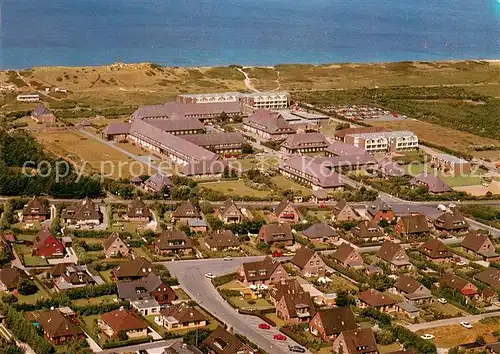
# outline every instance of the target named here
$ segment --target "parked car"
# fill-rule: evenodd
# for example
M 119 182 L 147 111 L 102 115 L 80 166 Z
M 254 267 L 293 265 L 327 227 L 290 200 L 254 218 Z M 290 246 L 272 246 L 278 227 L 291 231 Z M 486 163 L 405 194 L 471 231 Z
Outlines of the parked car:
M 284 253 L 283 255 L 283 252 L 279 251 L 275 251 L 272 253 L 272 257 L 283 257 Z
M 431 340 L 435 338 L 435 336 L 431 334 L 425 334 L 421 336 L 422 339 L 427 340 Z
M 300 346 L 296 345 L 289 345 L 288 347 L 289 351 L 294 352 L 301 353 L 305 353 L 306 349 Z
M 438 298 L 438 299 L 437 301 L 442 304 L 447 304 L 447 300 L 444 298 Z
M 224 261 L 229 261 L 233 259 L 233 258 L 229 256 L 225 256 L 227 257 L 224 257 Z
M 469 322 L 467 322 L 463 321 L 465 322 L 460 322 L 460 326 L 461 325 L 466 328 L 469 329 L 473 328 L 473 325 Z
M 212 273 L 206 273 L 204 276 L 207 278 L 211 279 L 215 278 L 215 275 Z
M 257 326 L 261 329 L 269 330 L 272 327 L 268 324 L 266 323 L 262 323 Z
M 285 341 L 287 339 L 284 335 L 277 333 L 279 334 L 276 334 L 272 337 L 276 340 L 281 341 Z

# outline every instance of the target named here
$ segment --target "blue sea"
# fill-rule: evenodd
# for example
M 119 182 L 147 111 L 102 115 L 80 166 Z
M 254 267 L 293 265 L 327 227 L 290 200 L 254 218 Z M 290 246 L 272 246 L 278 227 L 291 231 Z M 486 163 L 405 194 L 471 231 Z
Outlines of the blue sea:
M 500 58 L 500 0 L 133 0 L 0 0 L 0 68 L 23 68 L 42 65 L 92 65 L 118 62 L 141 62 L 145 61 L 174 66 L 206 66 L 235 64 L 250 65 L 268 65 L 287 63 L 364 62 L 489 58 Z

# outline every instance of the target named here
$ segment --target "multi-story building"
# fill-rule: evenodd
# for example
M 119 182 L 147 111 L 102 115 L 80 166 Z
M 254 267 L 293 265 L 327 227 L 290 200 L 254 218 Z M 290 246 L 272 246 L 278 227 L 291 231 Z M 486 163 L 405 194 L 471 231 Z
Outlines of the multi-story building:
M 213 93 L 201 94 L 185 94 L 177 96 L 177 102 L 202 104 L 203 103 L 218 103 L 239 102 L 247 106 L 256 108 L 279 109 L 287 108 L 290 104 L 290 94 L 286 92 L 276 92 L 271 92 L 246 93 L 234 92 Z
M 281 150 L 288 153 L 293 153 L 314 152 L 323 151 L 327 148 L 329 144 L 324 135 L 318 132 L 310 132 L 308 133 L 299 133 L 289 136 L 281 145 Z
M 263 109 L 259 109 L 245 120 L 244 118 L 242 129 L 245 131 L 255 135 L 265 140 L 281 140 L 285 139 L 289 136 L 296 133 L 296 130 L 278 113 Z
M 215 119 L 223 114 L 229 117 L 240 117 L 243 113 L 243 106 L 238 102 L 218 102 L 214 104 L 203 103 L 203 104 L 169 102 L 162 105 L 157 105 L 141 106 L 132 114 L 132 118 L 141 120 L 145 119 L 148 120 L 169 119 L 173 120 L 184 119 L 198 119 L 202 121 Z
M 447 172 L 455 174 L 469 174 L 471 171 L 471 163 L 464 159 L 454 156 L 446 154 L 436 154 L 431 156 L 431 160 L 430 162 L 432 167 L 435 167 Z
M 320 163 L 313 158 L 298 156 L 292 156 L 291 158 L 283 162 L 279 167 L 279 172 L 286 177 L 294 180 L 302 184 L 305 184 L 309 186 L 314 190 L 322 189 L 335 190 L 343 190 L 344 185 L 340 178 L 339 174 L 326 167 L 324 163 Z
M 409 151 L 418 149 L 419 143 L 418 137 L 413 132 L 407 131 L 393 131 L 389 132 L 360 133 L 348 134 L 345 137 L 345 142 L 361 148 L 369 152 L 374 153 L 392 152 L 401 151 Z

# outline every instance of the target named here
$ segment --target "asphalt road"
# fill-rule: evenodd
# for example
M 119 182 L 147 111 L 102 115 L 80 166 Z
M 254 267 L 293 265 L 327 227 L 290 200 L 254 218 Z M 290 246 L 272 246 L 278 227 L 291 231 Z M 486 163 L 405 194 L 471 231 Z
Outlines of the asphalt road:
M 441 320 L 409 325 L 404 326 L 414 332 L 421 330 L 439 327 L 458 324 L 461 322 L 467 322 L 474 323 L 486 318 L 500 316 L 500 311 L 496 311 L 498 312 L 493 312 L 484 314 L 453 318 Z
M 212 273 L 216 275 L 220 275 L 233 272 L 244 262 L 248 262 L 261 260 L 265 257 L 260 256 L 252 257 L 236 258 L 230 261 L 225 261 L 222 259 L 211 259 L 169 262 L 163 263 L 170 271 L 173 275 L 177 277 L 183 289 L 189 296 L 226 325 L 233 328 L 237 332 L 243 335 L 263 349 L 272 354 L 289 354 L 288 345 L 298 345 L 289 338 L 285 342 L 280 342 L 273 339 L 274 334 L 280 333 L 275 327 L 268 330 L 259 329 L 258 326 L 263 321 L 254 316 L 244 315 L 238 313 L 221 297 L 209 279 L 203 275 L 207 273 Z

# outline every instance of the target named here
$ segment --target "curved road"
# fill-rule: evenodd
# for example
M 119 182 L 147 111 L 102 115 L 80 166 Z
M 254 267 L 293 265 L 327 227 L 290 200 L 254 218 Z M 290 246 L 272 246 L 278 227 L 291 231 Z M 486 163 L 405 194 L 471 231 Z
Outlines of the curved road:
M 210 259 L 167 262 L 162 262 L 178 280 L 183 289 L 189 296 L 226 325 L 233 328 L 237 332 L 243 335 L 263 349 L 272 354 L 289 354 L 288 345 L 299 345 L 289 338 L 285 342 L 280 342 L 273 339 L 273 334 L 280 333 L 275 327 L 268 330 L 262 330 L 257 327 L 262 321 L 258 317 L 240 314 L 233 309 L 220 295 L 212 284 L 210 280 L 204 277 L 204 273 L 212 273 L 216 275 L 220 275 L 233 272 L 244 262 L 249 262 L 263 260 L 264 256 L 250 257 L 238 258 L 228 261 L 221 259 Z M 311 354 L 308 350 L 306 353 Z

